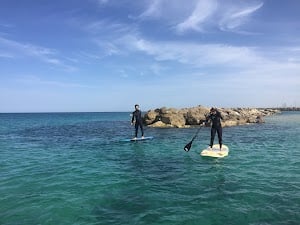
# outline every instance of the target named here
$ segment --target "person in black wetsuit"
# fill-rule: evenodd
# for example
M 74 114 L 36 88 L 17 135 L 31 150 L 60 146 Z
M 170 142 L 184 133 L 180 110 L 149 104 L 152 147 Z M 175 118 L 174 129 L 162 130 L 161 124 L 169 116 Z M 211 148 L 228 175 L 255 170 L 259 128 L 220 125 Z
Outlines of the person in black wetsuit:
M 222 133 L 221 118 L 223 121 L 223 118 L 220 112 L 215 108 L 211 108 L 209 115 L 206 118 L 206 122 L 208 122 L 210 120 L 212 123 L 211 132 L 210 147 L 212 148 L 216 132 L 217 132 L 218 136 L 219 143 L 220 147 L 220 151 L 222 148 Z
M 135 110 L 132 114 L 132 116 L 131 125 L 135 124 L 135 138 L 134 136 L 135 140 L 137 137 L 138 129 L 140 126 L 140 129 L 142 134 L 142 138 L 144 138 L 143 122 L 141 112 L 139 108 L 139 106 L 137 103 L 135 106 Z

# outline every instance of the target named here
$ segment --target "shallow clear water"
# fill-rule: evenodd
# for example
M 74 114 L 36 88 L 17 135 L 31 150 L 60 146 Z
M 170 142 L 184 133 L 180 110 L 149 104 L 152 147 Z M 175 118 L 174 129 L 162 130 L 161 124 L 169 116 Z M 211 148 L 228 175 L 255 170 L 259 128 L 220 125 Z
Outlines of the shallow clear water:
M 171 224 L 200 225 L 283 224 L 300 224 L 300 112 L 288 112 L 266 118 L 266 123 L 227 128 L 223 128 L 224 142 L 230 149 L 229 156 L 222 159 L 204 158 L 199 155 L 200 151 L 207 146 L 209 139 L 209 128 L 202 128 L 189 153 L 182 150 L 198 129 L 162 129 L 146 128 L 145 132 L 147 136 L 154 136 L 154 139 L 135 143 L 122 141 L 133 136 L 133 129 L 130 125 L 129 113 L 74 113 L 30 114 L 0 114 L 0 225 L 71 224 Z

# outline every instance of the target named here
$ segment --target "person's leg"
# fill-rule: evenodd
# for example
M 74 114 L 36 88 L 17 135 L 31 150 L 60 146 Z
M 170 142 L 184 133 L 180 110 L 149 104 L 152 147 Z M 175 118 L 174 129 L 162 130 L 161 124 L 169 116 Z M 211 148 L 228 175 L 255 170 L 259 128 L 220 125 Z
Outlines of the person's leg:
M 219 127 L 217 130 L 218 137 L 220 148 L 221 150 L 222 148 L 222 127 Z
M 135 123 L 135 138 L 137 138 L 138 128 L 139 124 L 138 126 L 138 123 Z
M 144 133 L 143 126 L 144 125 L 140 124 L 141 134 L 142 132 L 142 137 L 144 137 Z
M 215 128 L 211 128 L 211 134 L 210 147 L 212 148 L 215 136 L 216 132 L 216 129 Z

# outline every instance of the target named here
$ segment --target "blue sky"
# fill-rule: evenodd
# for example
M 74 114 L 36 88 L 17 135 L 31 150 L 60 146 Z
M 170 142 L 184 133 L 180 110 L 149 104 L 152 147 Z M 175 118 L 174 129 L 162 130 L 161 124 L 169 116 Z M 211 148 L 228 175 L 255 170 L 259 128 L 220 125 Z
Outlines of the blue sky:
M 296 0 L 172 0 L 63 0 L 1 0 L 0 7 L 0 112 L 51 112 L 74 111 L 124 111 L 133 110 L 133 105 L 139 103 L 143 111 L 165 106 L 179 108 L 200 105 L 222 107 L 276 107 L 284 104 L 300 106 L 300 1 Z

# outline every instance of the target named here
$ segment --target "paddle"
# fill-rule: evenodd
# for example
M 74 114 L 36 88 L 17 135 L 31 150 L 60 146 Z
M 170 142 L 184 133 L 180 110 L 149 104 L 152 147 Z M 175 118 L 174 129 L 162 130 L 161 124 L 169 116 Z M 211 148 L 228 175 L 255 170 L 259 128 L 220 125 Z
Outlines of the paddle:
M 191 148 L 192 144 L 194 140 L 197 136 L 201 128 L 201 126 L 200 126 L 197 131 L 193 138 L 192 139 L 184 148 L 184 149 L 187 153 Z

